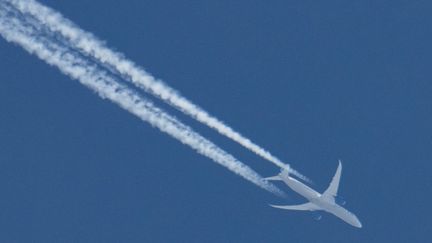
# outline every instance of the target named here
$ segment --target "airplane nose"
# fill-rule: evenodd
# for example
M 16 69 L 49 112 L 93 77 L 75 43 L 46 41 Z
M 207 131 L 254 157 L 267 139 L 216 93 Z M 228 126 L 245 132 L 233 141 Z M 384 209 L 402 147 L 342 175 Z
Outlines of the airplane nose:
M 360 221 L 356 218 L 355 219 L 355 220 L 352 225 L 358 228 L 362 228 L 362 225 Z
M 360 221 L 355 215 L 351 214 L 350 213 L 350 218 L 349 216 L 346 220 L 346 222 L 353 226 L 357 228 L 362 228 L 362 225 Z

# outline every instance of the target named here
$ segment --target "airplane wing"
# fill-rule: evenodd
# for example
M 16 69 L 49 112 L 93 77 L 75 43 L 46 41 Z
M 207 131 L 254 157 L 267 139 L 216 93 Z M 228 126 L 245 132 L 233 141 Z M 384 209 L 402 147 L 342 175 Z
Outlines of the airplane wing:
M 339 159 L 339 164 L 336 172 L 329 186 L 323 194 L 323 196 L 329 196 L 334 197 L 337 195 L 340 179 L 341 175 L 342 167 L 341 161 Z
M 290 210 L 310 211 L 313 211 L 319 209 L 317 206 L 312 203 L 308 202 L 310 203 L 306 203 L 297 205 L 285 205 L 287 206 L 279 205 L 272 205 L 270 204 L 271 207 L 283 209 Z

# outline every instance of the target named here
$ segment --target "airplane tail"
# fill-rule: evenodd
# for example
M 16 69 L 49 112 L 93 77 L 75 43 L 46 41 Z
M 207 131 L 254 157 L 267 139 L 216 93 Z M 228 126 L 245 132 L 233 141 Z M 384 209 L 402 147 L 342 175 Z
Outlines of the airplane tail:
M 277 175 L 265 178 L 264 179 L 264 180 L 269 181 L 281 181 L 284 179 L 281 179 L 290 175 L 290 171 L 287 167 L 286 169 L 281 169 L 281 172 Z
M 284 178 L 291 177 L 292 175 L 309 183 L 313 183 L 310 179 L 302 175 L 298 172 L 290 168 L 288 164 L 286 167 L 281 169 L 279 174 L 275 176 L 264 178 L 265 180 L 269 181 L 274 180 L 272 181 L 282 180 L 282 178 Z

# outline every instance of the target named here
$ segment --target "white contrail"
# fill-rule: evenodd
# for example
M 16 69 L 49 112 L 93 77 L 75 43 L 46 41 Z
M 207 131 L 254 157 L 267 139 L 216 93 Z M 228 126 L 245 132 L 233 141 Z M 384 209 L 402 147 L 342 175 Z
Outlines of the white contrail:
M 81 52 L 94 58 L 111 69 L 116 70 L 124 79 L 132 82 L 136 85 L 141 88 L 202 123 L 214 129 L 223 135 L 233 140 L 267 160 L 282 168 L 289 169 L 291 173 L 305 180 L 309 180 L 307 178 L 285 164 L 276 157 L 250 140 L 234 130 L 210 114 L 181 95 L 175 90 L 151 75 L 121 54 L 113 51 L 104 45 L 105 44 L 90 33 L 83 30 L 56 11 L 33 0 L 7 0 L 23 13 L 30 14 L 52 31 L 60 33 L 73 46 L 81 50 Z
M 0 34 L 8 41 L 18 44 L 30 53 L 34 54 L 47 63 L 56 67 L 63 73 L 74 79 L 78 80 L 84 85 L 98 93 L 102 98 L 106 98 L 143 120 L 148 122 L 153 126 L 191 147 L 199 153 L 211 159 L 260 187 L 277 195 L 284 196 L 284 193 L 273 185 L 267 182 L 257 173 L 211 142 L 192 130 L 191 128 L 183 124 L 175 118 L 155 107 L 151 102 L 144 99 L 135 92 L 118 83 L 116 79 L 81 57 L 51 40 L 42 38 L 36 34 L 31 26 L 26 26 L 24 22 L 9 15 L 2 7 L 0 2 Z

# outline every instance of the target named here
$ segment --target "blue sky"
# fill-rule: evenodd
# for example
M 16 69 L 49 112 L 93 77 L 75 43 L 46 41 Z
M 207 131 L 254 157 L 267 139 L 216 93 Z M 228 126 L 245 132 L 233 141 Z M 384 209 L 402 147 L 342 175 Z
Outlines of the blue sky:
M 347 208 L 357 214 L 365 227 L 358 230 L 327 214 L 318 222 L 311 213 L 282 211 L 267 207 L 268 203 L 300 204 L 304 200 L 279 184 L 290 196 L 285 202 L 244 180 L 115 106 L 16 46 L 0 40 L 0 59 L 2 87 L 0 93 L 0 242 L 348 242 L 426 242 L 428 237 L 432 183 L 428 172 L 432 169 L 431 98 L 431 4 L 426 1 L 365 1 L 353 3 L 342 1 L 313 2 L 273 1 L 141 1 L 52 1 L 40 1 L 61 12 L 83 28 L 90 31 L 204 108 L 312 179 L 317 190 L 324 191 L 337 167 L 337 158 L 344 162 L 340 193 L 347 201 Z M 158 104 L 265 176 L 277 173 L 276 167 L 213 131 L 154 99 Z

